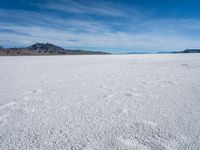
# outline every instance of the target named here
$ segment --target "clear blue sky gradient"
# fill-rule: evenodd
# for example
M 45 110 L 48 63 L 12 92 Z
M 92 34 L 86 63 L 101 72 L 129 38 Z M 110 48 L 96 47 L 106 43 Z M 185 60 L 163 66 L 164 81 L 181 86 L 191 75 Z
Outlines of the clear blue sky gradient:
M 93 50 L 102 50 L 116 53 L 137 51 L 138 52 L 145 51 L 145 52 L 182 50 L 188 48 L 200 48 L 200 0 L 28 0 L 30 1 L 24 0 L 0 0 L 0 45 L 5 47 L 26 46 L 38 42 L 48 42 L 67 48 Z

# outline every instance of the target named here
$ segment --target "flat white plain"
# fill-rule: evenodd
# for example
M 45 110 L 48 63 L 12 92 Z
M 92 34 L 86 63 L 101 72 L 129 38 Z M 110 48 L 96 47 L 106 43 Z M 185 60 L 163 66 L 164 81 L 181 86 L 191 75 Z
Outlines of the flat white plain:
M 91 56 L 36 56 L 14 57 L 0 57 L 0 148 L 5 150 L 10 149 L 20 150 L 31 149 L 60 149 L 87 150 L 91 149 L 98 150 L 116 149 L 120 150 L 129 149 L 131 150 L 136 149 L 153 150 L 200 149 L 200 55 L 196 54 L 169 54 L 164 55 L 113 55 Z

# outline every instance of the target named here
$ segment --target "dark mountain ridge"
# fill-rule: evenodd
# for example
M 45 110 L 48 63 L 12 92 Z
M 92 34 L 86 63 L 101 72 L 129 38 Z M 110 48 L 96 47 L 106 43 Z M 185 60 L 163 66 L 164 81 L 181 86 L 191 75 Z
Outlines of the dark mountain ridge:
M 37 50 L 40 51 L 64 51 L 66 50 L 58 46 L 52 45 L 54 44 L 46 43 L 47 44 L 41 43 L 37 43 L 35 44 L 34 44 L 26 48 L 27 49 L 35 51 Z
M 183 51 L 177 51 L 173 53 L 200 53 L 200 49 L 187 49 Z
M 44 55 L 96 55 L 107 54 L 111 54 L 109 53 L 108 53 L 100 51 L 93 51 L 77 50 L 65 49 L 61 47 L 48 43 L 38 43 L 31 45 L 31 46 L 19 48 L 4 48 L 2 47 L 0 51 L 0 55 L 5 55 L 3 56 L 10 55 Z

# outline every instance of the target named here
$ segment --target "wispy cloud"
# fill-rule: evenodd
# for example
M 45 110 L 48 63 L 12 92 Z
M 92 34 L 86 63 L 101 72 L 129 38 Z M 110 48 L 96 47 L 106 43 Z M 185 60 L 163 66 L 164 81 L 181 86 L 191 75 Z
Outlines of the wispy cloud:
M 63 1 L 54 1 L 48 2 L 45 6 L 40 4 L 36 4 L 42 9 L 47 9 L 69 13 L 85 14 L 89 14 L 109 16 L 118 17 L 123 16 L 128 16 L 128 14 L 124 11 L 116 8 L 116 7 L 110 6 L 111 4 L 107 2 L 108 3 L 106 3 L 102 1 L 98 1 L 94 0 L 93 3 L 86 3 L 83 1 L 69 0 L 65 0 Z

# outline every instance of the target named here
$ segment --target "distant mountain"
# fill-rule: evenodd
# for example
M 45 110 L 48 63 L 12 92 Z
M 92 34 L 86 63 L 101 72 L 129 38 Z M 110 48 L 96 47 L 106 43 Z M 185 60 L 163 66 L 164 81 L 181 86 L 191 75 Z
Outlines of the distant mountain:
M 109 54 L 109 53 L 98 51 L 93 51 L 77 50 L 65 49 L 61 47 L 53 45 L 54 44 L 46 43 L 47 44 L 41 43 L 37 43 L 32 45 L 31 46 L 19 48 L 1 48 L 0 55 L 19 55 L 94 55 Z
M 200 53 L 200 49 L 187 49 L 183 51 L 176 51 L 172 53 Z
M 0 49 L 4 49 L 3 46 L 0 45 Z
M 30 46 L 25 49 L 28 49 L 34 51 L 49 52 L 53 51 L 58 52 L 62 52 L 66 50 L 58 46 L 52 45 L 54 44 L 46 43 L 47 44 L 41 43 L 37 43 L 35 44 Z

